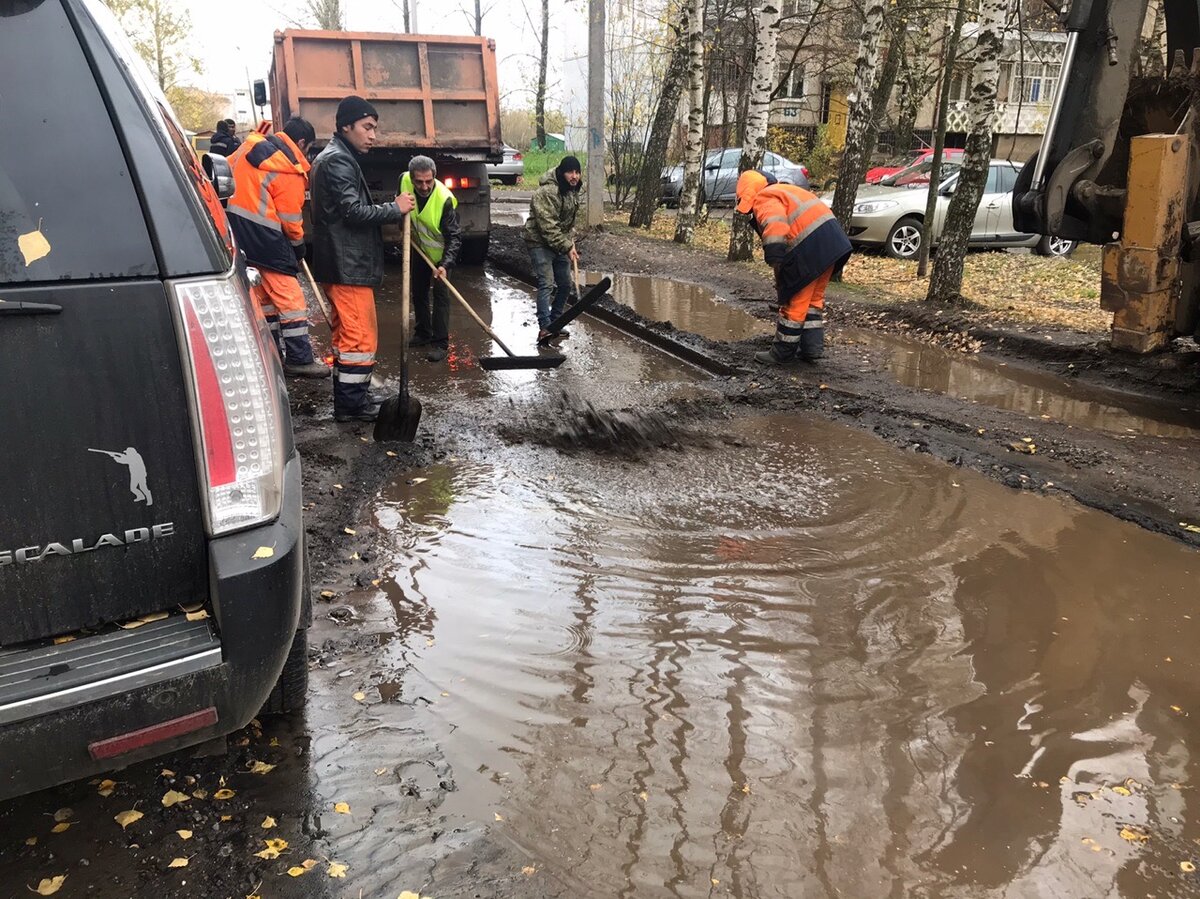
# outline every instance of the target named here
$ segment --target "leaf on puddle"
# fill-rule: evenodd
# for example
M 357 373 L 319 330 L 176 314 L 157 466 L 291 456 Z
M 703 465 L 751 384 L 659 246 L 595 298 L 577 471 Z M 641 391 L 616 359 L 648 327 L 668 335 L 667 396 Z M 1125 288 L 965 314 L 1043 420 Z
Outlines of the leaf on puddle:
M 494 813 L 494 820 L 498 822 L 502 822 L 506 819 L 499 813 Z
M 290 877 L 298 877 L 304 875 L 317 866 L 318 862 L 312 859 L 307 859 L 300 865 L 289 868 L 287 872 Z
M 1143 843 L 1149 841 L 1150 835 L 1139 827 L 1131 827 L 1127 826 L 1122 828 L 1119 834 L 1121 838 L 1129 842 L 1136 843 Z
M 134 823 L 144 817 L 140 811 L 134 810 L 128 810 L 115 815 L 114 820 L 125 830 L 130 824 Z
M 67 875 L 60 875 L 50 878 L 46 878 L 41 880 L 36 888 L 28 887 L 30 891 L 42 896 L 49 896 L 58 892 L 61 888 L 66 879 Z
M 222 788 L 212 795 L 215 800 L 222 801 L 230 799 L 236 795 L 235 791 L 227 788 Z
M 182 829 L 175 832 L 182 840 L 188 840 L 192 838 L 193 834 L 191 830 Z
M 534 876 L 537 872 L 537 868 L 534 866 L 524 866 L 522 869 L 522 873 L 526 876 Z
M 175 790 L 171 790 L 163 795 L 161 801 L 164 808 L 169 808 L 177 804 L 190 801 L 191 797 L 181 792 Z
M 208 791 L 203 789 L 198 789 L 192 792 L 193 798 L 200 800 L 205 800 L 208 796 Z
M 1123 786 L 1115 786 L 1111 788 L 1112 792 L 1122 796 L 1131 796 L 1131 791 L 1127 788 Z
M 741 791 L 743 794 L 748 795 L 751 793 L 750 785 L 747 783 L 742 786 Z
M 25 846 L 36 846 L 38 842 L 38 838 L 36 836 L 32 836 L 25 840 Z
M 339 879 L 345 879 L 348 869 L 347 865 L 331 861 L 327 869 L 327 873 L 329 877 Z
M 286 840 L 280 839 L 270 839 L 265 841 L 265 848 L 259 852 L 253 854 L 257 857 L 266 860 L 272 860 L 278 857 L 280 853 L 288 848 L 288 844 Z
M 72 826 L 72 822 L 61 822 L 52 827 L 51 833 L 56 834 L 65 832 Z
M 720 882 L 720 880 L 716 878 L 711 878 L 711 884 L 714 886 L 719 886 Z
M 638 794 L 641 801 L 644 802 L 648 801 L 648 793 L 645 791 L 643 791 Z
M 69 808 L 60 808 L 54 813 L 53 817 L 56 822 L 62 822 L 69 821 L 74 815 L 73 809 Z
M 187 867 L 189 863 L 189 858 L 177 857 L 171 861 L 167 867 L 170 869 Z
M 275 819 L 270 816 L 264 817 L 264 819 L 261 825 L 260 824 L 261 829 L 272 829 L 276 827 L 277 823 Z
M 344 802 L 336 802 L 333 807 L 335 812 L 341 814 L 351 814 L 351 809 L 348 803 Z
M 1189 861 L 1183 861 L 1179 863 L 1180 870 L 1184 873 L 1194 873 L 1196 870 L 1196 865 Z
M 250 773 L 260 775 L 264 775 L 269 773 L 275 769 L 276 765 L 265 763 L 261 761 L 255 761 L 249 770 Z
M 366 696 L 364 692 L 360 691 L 353 694 L 353 699 L 358 702 L 362 703 L 366 701 Z
M 320 592 L 320 597 L 324 599 L 330 599 L 335 598 L 336 594 L 330 590 L 324 590 Z
M 388 773 L 388 768 L 379 768 L 374 771 L 376 776 L 383 776 Z
M 260 546 L 251 557 L 252 560 L 258 560 L 272 558 L 274 555 L 274 547 Z
M 603 785 L 598 783 L 594 783 L 589 785 L 589 791 L 596 792 L 600 791 L 603 787 Z

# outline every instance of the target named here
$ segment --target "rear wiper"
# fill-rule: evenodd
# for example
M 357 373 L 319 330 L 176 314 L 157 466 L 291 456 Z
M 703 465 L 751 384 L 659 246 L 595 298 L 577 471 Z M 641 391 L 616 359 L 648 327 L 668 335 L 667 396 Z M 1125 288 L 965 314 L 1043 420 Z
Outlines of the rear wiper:
M 60 305 L 43 303 L 23 302 L 9 302 L 0 300 L 0 316 L 7 315 L 35 315 L 58 314 L 63 310 Z

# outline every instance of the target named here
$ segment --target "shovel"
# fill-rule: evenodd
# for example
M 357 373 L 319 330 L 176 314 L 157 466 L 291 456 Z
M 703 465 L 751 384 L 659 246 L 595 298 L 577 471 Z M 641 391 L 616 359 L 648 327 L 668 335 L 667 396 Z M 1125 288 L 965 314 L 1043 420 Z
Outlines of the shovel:
M 421 402 L 409 394 L 408 342 L 411 284 L 410 259 L 411 233 L 411 214 L 406 214 L 403 223 L 403 242 L 400 347 L 400 385 L 398 395 L 388 399 L 382 404 L 374 427 L 373 436 L 376 442 L 391 441 L 412 442 L 415 437 L 422 410 Z
M 443 281 L 451 294 L 456 298 L 471 317 L 494 342 L 498 344 L 506 355 L 502 357 L 481 357 L 478 361 L 483 370 L 548 369 L 556 368 L 564 362 L 566 357 L 561 355 L 516 356 L 494 331 L 480 317 L 461 294 L 447 279 L 443 278 Z M 432 269 L 436 272 L 437 266 L 418 246 L 413 248 Z
M 588 290 L 586 294 L 582 293 L 577 263 L 575 269 L 576 289 L 578 293 L 578 300 L 547 326 L 545 330 L 549 332 L 548 336 L 537 342 L 539 346 L 547 345 L 556 338 L 559 331 L 607 294 L 612 284 L 611 279 L 606 277 Z
M 315 297 L 317 303 L 328 326 L 332 329 L 332 320 L 327 300 L 311 272 L 306 260 L 301 259 L 301 263 Z

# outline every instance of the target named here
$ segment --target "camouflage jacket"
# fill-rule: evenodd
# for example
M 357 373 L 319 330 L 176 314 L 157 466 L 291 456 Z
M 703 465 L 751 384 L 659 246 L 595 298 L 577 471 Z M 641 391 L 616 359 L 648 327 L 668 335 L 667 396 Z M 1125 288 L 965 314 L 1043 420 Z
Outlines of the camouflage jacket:
M 564 196 L 560 194 L 554 168 L 543 175 L 531 200 L 530 213 L 525 225 L 524 238 L 527 244 L 545 246 L 560 254 L 568 253 L 574 242 L 573 232 L 580 203 L 581 190 L 570 191 Z

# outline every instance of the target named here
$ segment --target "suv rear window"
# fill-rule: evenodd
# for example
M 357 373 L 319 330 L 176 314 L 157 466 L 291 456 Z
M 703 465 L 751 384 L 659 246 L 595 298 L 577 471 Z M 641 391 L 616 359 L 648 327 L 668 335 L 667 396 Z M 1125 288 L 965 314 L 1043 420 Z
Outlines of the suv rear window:
M 156 276 L 157 263 L 130 172 L 109 115 L 86 58 L 60 0 L 34 0 L 28 11 L 0 16 L 0 85 L 14 86 L 3 95 L 3 122 L 0 128 L 0 284 Z

